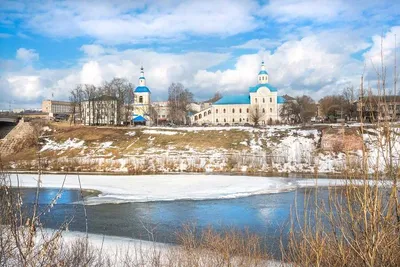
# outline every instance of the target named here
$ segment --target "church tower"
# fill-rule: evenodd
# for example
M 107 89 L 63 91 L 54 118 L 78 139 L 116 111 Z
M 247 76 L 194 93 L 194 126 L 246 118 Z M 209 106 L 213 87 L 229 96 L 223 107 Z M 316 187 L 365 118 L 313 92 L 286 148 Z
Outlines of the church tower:
M 258 74 L 258 83 L 261 84 L 265 84 L 269 82 L 268 79 L 268 74 L 265 68 L 264 61 L 262 61 L 261 66 L 260 72 Z
M 133 120 L 135 123 L 142 122 L 148 124 L 150 117 L 149 117 L 151 101 L 151 93 L 149 89 L 146 85 L 146 80 L 144 76 L 144 70 L 142 66 L 141 69 L 140 76 L 138 82 L 139 84 L 134 91 L 134 116 Z M 142 120 L 145 119 L 145 121 Z

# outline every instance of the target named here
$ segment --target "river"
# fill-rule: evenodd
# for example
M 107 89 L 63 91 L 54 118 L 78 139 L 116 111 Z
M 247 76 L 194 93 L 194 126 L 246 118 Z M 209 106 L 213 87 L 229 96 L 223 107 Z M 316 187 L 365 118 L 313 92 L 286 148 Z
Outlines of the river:
M 286 241 L 291 209 L 296 208 L 298 214 L 303 214 L 304 202 L 308 195 L 313 197 L 316 189 L 300 188 L 294 191 L 259 195 L 240 198 L 208 200 L 183 200 L 134 203 L 86 205 L 88 221 L 88 232 L 92 233 L 133 238 L 168 243 L 177 243 L 176 233 L 182 231 L 182 226 L 187 223 L 195 224 L 199 231 L 212 227 L 216 232 L 232 228 L 241 231 L 247 230 L 262 237 L 267 248 L 275 254 L 279 255 L 279 244 L 281 236 Z M 81 203 L 81 196 L 78 190 L 67 189 L 63 190 L 61 195 L 54 207 L 49 209 L 48 205 L 57 193 L 57 189 L 41 189 L 39 196 L 40 209 L 47 211 L 41 218 L 44 228 L 58 228 L 65 221 L 72 220 L 68 230 L 77 231 L 85 231 L 86 226 L 84 212 L 84 207 Z M 24 205 L 28 214 L 32 206 L 35 201 L 36 189 L 21 189 Z M 318 193 L 319 197 L 326 199 L 328 195 L 328 188 L 319 188 Z

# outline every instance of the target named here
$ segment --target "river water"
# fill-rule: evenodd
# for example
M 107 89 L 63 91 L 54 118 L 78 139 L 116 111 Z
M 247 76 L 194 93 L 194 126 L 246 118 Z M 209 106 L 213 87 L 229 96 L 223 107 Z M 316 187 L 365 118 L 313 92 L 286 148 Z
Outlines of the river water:
M 177 243 L 176 234 L 182 230 L 183 224 L 194 224 L 199 232 L 211 226 L 215 231 L 221 231 L 233 228 L 239 231 L 247 230 L 262 237 L 267 248 L 275 254 L 279 254 L 279 247 L 280 239 L 286 240 L 291 211 L 296 210 L 298 214 L 302 215 L 304 210 L 304 203 L 309 196 L 313 197 L 316 189 L 307 189 L 303 188 L 295 191 L 261 195 L 240 198 L 193 201 L 186 200 L 134 203 L 86 205 L 88 224 L 88 232 L 92 233 L 125 237 L 169 243 Z M 46 212 L 41 218 L 44 228 L 58 228 L 66 221 L 72 220 L 68 229 L 74 231 L 85 231 L 86 226 L 83 206 L 81 202 L 81 196 L 79 190 L 64 190 L 54 207 L 49 209 L 48 205 L 57 194 L 58 190 L 52 189 L 41 189 L 39 196 L 40 209 Z M 24 205 L 28 214 L 34 202 L 36 193 L 35 189 L 21 189 Z M 328 188 L 319 188 L 318 193 L 319 198 L 326 199 L 328 195 Z

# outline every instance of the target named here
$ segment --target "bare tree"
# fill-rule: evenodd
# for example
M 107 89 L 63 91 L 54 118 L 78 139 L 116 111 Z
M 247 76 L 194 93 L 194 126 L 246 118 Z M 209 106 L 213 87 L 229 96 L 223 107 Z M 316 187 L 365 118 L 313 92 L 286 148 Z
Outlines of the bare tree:
M 296 98 L 294 100 L 288 101 L 282 105 L 280 112 L 280 116 L 284 118 L 289 122 L 300 123 L 304 123 L 309 122 L 312 117 L 316 115 L 317 107 L 313 99 L 308 96 L 304 95 Z
M 254 125 L 255 126 L 259 126 L 260 121 L 264 118 L 264 113 L 261 112 L 261 108 L 262 109 L 259 105 L 252 105 L 250 108 L 250 120 Z
M 169 116 L 172 122 L 176 124 L 185 124 L 187 120 L 188 107 L 191 102 L 193 102 L 193 94 L 180 83 L 172 83 L 168 90 L 168 98 Z

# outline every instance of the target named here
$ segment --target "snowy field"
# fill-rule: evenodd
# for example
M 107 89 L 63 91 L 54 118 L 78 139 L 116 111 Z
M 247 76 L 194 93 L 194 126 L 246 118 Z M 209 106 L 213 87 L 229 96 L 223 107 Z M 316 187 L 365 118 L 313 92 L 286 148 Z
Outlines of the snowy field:
M 278 178 L 246 176 L 202 175 L 170 175 L 136 176 L 116 176 L 94 175 L 80 175 L 81 185 L 83 189 L 88 189 L 97 190 L 102 193 L 96 197 L 90 197 L 86 200 L 86 204 L 93 205 L 107 203 L 142 202 L 157 201 L 188 200 L 222 199 L 244 197 L 254 195 L 276 193 L 294 190 L 299 187 L 328 186 L 338 186 L 346 184 L 346 180 L 328 179 L 300 179 Z M 60 188 L 64 184 L 64 188 L 75 189 L 80 189 L 78 175 L 41 175 L 41 188 Z M 33 174 L 12 174 L 11 179 L 12 185 L 16 186 L 18 182 L 21 187 L 36 187 L 37 183 L 37 175 Z M 362 184 L 362 181 L 355 182 Z

